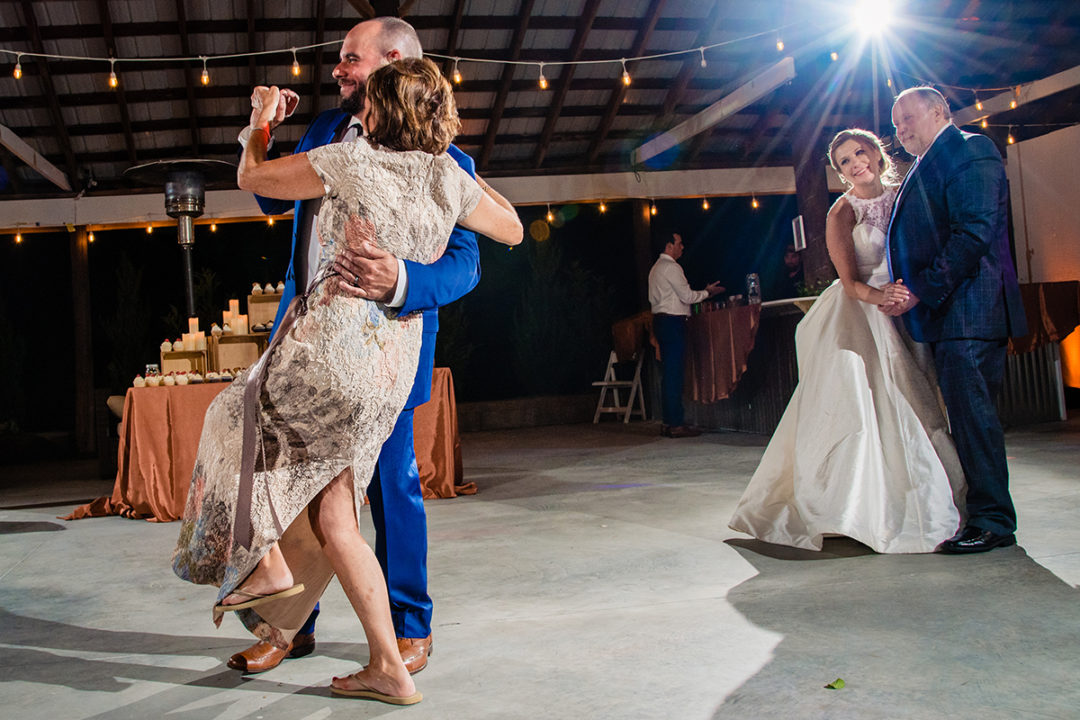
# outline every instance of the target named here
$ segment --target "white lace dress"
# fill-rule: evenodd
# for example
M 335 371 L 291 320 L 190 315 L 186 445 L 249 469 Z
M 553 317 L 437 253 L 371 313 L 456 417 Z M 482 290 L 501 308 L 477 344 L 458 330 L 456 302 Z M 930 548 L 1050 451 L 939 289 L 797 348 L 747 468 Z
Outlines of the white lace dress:
M 772 543 L 819 550 L 824 535 L 846 535 L 882 553 L 928 553 L 959 529 L 964 485 L 962 471 L 948 429 L 928 348 L 911 340 L 900 322 L 881 313 L 875 306 L 848 297 L 837 280 L 817 300 L 797 327 L 796 340 L 800 382 L 729 524 L 731 528 Z M 885 245 L 887 228 L 897 190 L 890 188 L 879 198 L 865 200 L 846 194 L 857 215 L 853 234 L 859 278 L 875 288 L 889 282 Z
M 379 453 L 407 399 L 417 367 L 423 322 L 419 312 L 402 318 L 381 304 L 339 294 L 330 266 L 338 249 L 366 239 L 400 258 L 429 264 L 441 255 L 454 224 L 471 213 L 480 200 L 481 188 L 447 155 L 390 151 L 362 141 L 317 147 L 306 154 L 327 189 L 318 218 L 318 242 L 323 246 L 318 274 L 309 289 L 308 310 L 282 338 L 270 360 L 258 407 L 258 437 L 252 510 L 253 540 L 249 551 L 232 540 L 240 465 L 244 386 L 250 377 L 246 371 L 214 400 L 206 416 L 173 565 L 175 572 L 186 581 L 220 586 L 219 601 L 231 592 L 279 537 L 269 506 L 271 502 L 284 529 L 330 481 L 348 466 L 353 468 L 354 494 L 359 507 Z

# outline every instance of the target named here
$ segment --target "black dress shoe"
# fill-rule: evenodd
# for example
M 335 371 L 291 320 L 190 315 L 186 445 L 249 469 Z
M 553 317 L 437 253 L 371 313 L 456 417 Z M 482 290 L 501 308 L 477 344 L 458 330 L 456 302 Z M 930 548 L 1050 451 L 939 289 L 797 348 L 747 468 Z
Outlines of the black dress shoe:
M 700 430 L 684 425 L 677 426 L 661 425 L 661 435 L 664 437 L 675 438 L 696 437 L 702 434 Z
M 1005 534 L 999 534 L 973 526 L 967 526 L 951 538 L 943 542 L 937 547 L 936 552 L 947 554 L 963 554 L 985 552 L 998 547 L 1006 547 L 1016 544 L 1015 535 L 1011 533 Z

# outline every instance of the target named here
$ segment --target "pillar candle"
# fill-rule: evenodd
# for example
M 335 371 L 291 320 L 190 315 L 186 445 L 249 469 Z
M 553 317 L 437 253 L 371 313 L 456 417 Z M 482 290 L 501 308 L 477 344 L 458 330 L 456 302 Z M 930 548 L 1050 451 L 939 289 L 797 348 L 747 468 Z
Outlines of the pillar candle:
M 223 320 L 222 325 L 228 325 L 233 326 L 234 313 L 227 311 L 223 311 Z
M 205 332 L 200 331 L 195 334 L 195 350 L 201 351 L 206 350 L 206 341 Z
M 194 335 L 191 333 L 182 333 L 182 342 L 184 351 L 190 351 L 194 350 Z
M 230 314 L 234 316 L 239 315 L 239 299 L 229 299 L 229 310 Z
M 199 321 L 197 317 L 189 317 L 188 321 L 189 329 L 189 333 L 198 333 L 199 329 L 198 327 Z
M 235 332 L 238 334 L 248 334 L 248 316 L 245 314 L 241 314 L 236 317 L 237 324 Z

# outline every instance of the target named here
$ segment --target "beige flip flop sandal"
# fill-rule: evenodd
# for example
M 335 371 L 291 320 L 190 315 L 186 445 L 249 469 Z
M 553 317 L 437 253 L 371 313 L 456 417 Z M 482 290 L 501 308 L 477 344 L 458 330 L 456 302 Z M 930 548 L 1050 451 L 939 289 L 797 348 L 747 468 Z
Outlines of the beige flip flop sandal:
M 251 608 L 268 602 L 293 596 L 305 591 L 305 587 L 303 583 L 299 583 L 289 588 L 279 592 L 267 595 L 262 595 L 245 591 L 241 589 L 234 589 L 231 594 L 239 595 L 251 598 L 252 599 L 239 603 L 226 605 L 220 604 L 214 606 L 214 613 L 220 613 L 234 611 Z
M 367 687 L 353 690 L 334 687 L 332 684 L 330 688 L 332 695 L 343 697 L 374 700 L 389 704 L 398 705 L 410 705 L 418 703 L 423 699 L 422 694 L 418 691 L 409 696 L 395 696 L 382 693 Z

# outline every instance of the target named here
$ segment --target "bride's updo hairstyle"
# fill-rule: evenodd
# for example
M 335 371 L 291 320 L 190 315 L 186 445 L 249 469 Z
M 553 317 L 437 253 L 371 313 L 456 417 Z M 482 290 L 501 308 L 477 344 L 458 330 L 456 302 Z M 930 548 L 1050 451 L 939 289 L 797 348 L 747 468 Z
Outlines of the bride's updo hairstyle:
M 451 86 L 434 63 L 426 58 L 404 58 L 380 67 L 369 76 L 366 83 L 366 93 L 373 115 L 367 137 L 371 142 L 399 151 L 418 150 L 436 155 L 445 152 L 461 127 Z
M 871 132 L 856 128 L 850 128 L 838 133 L 830 143 L 828 151 L 829 162 L 844 184 L 848 184 L 840 170 L 834 157 L 837 147 L 850 140 L 857 142 L 869 151 L 875 150 L 880 154 L 879 169 L 881 182 L 886 185 L 898 184 L 899 180 L 895 169 L 879 138 Z

